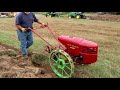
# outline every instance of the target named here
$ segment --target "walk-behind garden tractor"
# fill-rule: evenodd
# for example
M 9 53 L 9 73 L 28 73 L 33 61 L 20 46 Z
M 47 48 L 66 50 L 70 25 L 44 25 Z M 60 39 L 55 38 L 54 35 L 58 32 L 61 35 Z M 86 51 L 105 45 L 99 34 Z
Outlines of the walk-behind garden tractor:
M 52 69 L 59 77 L 64 78 L 68 78 L 72 77 L 72 75 L 74 72 L 75 66 L 74 68 L 75 63 L 82 64 L 89 64 L 93 63 L 97 61 L 98 51 L 98 45 L 94 42 L 86 40 L 82 38 L 66 36 L 65 35 L 61 35 L 57 37 L 55 35 L 51 29 L 49 28 L 48 24 L 43 27 L 43 26 L 39 28 L 33 29 L 30 28 L 30 31 L 31 29 L 33 33 L 34 33 L 44 41 L 46 42 L 46 49 L 45 49 L 49 54 L 50 52 L 49 58 L 49 62 Z M 47 28 L 51 33 L 54 37 L 58 43 L 58 46 L 54 46 L 52 45 L 48 42 L 42 37 L 38 34 L 37 29 L 41 29 L 42 28 Z

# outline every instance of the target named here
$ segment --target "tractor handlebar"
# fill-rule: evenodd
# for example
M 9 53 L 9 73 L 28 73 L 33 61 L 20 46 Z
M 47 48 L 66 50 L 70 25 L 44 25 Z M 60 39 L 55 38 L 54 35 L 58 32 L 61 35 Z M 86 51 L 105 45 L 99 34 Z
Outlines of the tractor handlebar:
M 44 25 L 42 25 L 38 28 L 33 28 L 33 29 L 29 27 L 25 30 L 35 30 L 44 28 L 48 27 L 48 23 Z
M 42 28 L 48 27 L 48 23 L 42 26 L 39 27 Z

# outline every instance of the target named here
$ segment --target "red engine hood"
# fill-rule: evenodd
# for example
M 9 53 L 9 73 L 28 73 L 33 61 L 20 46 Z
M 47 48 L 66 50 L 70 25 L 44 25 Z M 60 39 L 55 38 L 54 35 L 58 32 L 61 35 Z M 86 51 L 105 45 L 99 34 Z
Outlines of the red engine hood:
M 62 35 L 58 37 L 58 39 L 61 43 L 66 44 L 66 43 L 70 44 L 74 44 L 79 46 L 90 47 L 98 47 L 98 45 L 94 42 L 81 38 L 75 37 L 73 37 Z

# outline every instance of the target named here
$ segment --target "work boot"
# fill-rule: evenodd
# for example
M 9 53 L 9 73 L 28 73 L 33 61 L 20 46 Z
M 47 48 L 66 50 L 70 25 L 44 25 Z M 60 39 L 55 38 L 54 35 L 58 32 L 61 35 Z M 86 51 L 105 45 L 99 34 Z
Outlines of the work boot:
M 23 52 L 19 51 L 17 56 L 15 57 L 18 59 L 22 57 L 22 53 Z
M 18 59 L 22 57 L 22 55 L 17 55 L 16 58 Z
M 32 55 L 32 52 L 29 48 L 27 51 L 27 55 L 30 56 Z
M 24 60 L 28 59 L 28 55 L 24 55 L 20 58 L 23 60 Z

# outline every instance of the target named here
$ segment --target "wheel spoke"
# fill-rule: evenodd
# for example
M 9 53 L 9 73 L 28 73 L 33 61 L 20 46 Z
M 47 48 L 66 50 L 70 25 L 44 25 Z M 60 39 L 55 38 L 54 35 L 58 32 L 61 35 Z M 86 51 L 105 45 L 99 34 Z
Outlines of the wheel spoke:
M 67 65 L 71 63 L 65 63 Z
M 55 59 L 51 58 L 56 64 L 57 62 Z
M 56 69 L 58 73 L 61 73 L 61 71 L 59 71 L 63 69 L 57 68 Z
M 55 54 L 54 54 L 57 58 L 58 59 L 60 58 Z
M 60 58 L 60 53 L 58 53 L 58 58 Z
M 64 66 L 67 68 L 71 71 L 71 70 L 68 66 Z
M 53 65 L 56 66 L 54 65 L 58 65 L 54 63 Z
M 66 59 L 65 56 L 62 55 L 61 59 L 62 58 L 64 61 Z
M 69 64 L 70 64 L 68 59 L 67 59 L 63 60 L 66 62 L 64 63 L 68 65 Z M 65 61 L 67 60 L 67 62 Z
M 62 58 L 64 61 L 68 60 L 64 55 Z
M 69 76 L 67 72 L 63 69 L 63 71 L 67 74 L 65 75 Z

